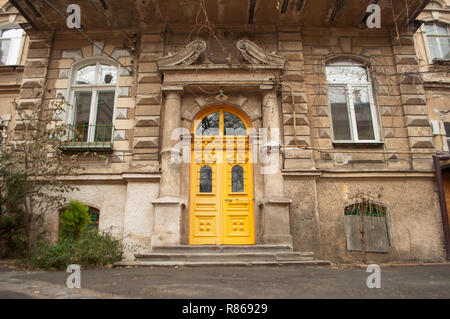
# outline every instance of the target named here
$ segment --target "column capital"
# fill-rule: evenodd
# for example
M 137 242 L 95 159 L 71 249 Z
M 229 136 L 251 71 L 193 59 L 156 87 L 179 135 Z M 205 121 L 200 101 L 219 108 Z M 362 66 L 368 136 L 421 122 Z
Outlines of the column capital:
M 263 94 L 267 93 L 268 91 L 272 91 L 274 89 L 274 85 L 270 84 L 263 84 L 259 86 L 259 89 L 263 91 Z
M 263 91 L 262 96 L 263 107 L 274 107 L 278 104 L 276 91 L 273 89 L 271 90 L 269 90 Z M 279 116 L 278 113 L 277 116 Z
M 172 93 L 181 94 L 184 90 L 183 86 L 169 85 L 164 85 L 161 87 L 161 91 L 166 94 Z
M 166 100 L 174 99 L 175 100 L 181 100 L 181 97 L 184 92 L 183 87 L 179 86 L 162 86 L 161 90 L 164 95 L 166 98 Z

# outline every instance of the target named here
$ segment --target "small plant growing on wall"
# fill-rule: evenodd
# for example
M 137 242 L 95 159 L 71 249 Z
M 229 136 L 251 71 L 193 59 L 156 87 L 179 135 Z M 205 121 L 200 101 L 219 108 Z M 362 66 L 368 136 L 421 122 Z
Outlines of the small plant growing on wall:
M 69 238 L 73 237 L 74 239 L 79 240 L 83 232 L 87 227 L 89 223 L 90 219 L 89 211 L 89 207 L 85 205 L 78 201 L 71 200 L 68 206 L 63 212 L 61 216 L 61 229 L 63 238 Z
M 367 232 L 369 231 L 373 232 L 373 229 L 379 228 L 379 223 L 373 224 L 372 226 L 373 221 L 369 218 L 376 217 L 383 217 L 382 223 L 384 223 L 385 211 L 385 207 L 379 205 L 375 200 L 378 200 L 382 197 L 383 189 L 379 191 L 371 191 L 367 192 L 359 190 L 359 189 L 347 196 L 348 203 L 344 203 L 345 206 L 344 211 L 346 218 L 352 218 L 348 221 L 350 228 L 355 228 L 351 225 L 357 220 L 352 219 L 356 217 L 359 219 L 359 236 L 361 256 L 361 260 L 363 264 L 367 264 L 367 248 L 366 244 L 367 236 Z M 366 229 L 368 222 L 372 229 Z M 350 246 L 353 246 L 357 243 L 353 242 Z M 378 243 L 382 238 L 377 238 Z M 349 249 L 349 242 L 347 242 L 347 246 Z M 352 237 L 350 232 L 349 236 Z M 351 238 L 347 238 L 348 241 Z

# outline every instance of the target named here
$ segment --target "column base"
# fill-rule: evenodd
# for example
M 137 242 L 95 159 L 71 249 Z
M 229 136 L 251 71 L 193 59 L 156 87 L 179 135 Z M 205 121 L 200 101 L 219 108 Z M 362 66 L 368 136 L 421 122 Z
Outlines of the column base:
M 289 207 L 292 202 L 291 199 L 284 197 L 276 197 L 267 199 L 263 203 L 263 210 L 262 214 L 263 224 L 263 229 L 262 242 L 265 244 L 279 244 L 292 246 L 293 243 L 290 228 Z
M 182 209 L 186 206 L 186 202 L 180 198 L 172 197 L 161 197 L 152 202 L 154 206 L 154 222 L 152 238 L 152 246 L 175 245 L 180 245 L 181 235 L 181 217 Z

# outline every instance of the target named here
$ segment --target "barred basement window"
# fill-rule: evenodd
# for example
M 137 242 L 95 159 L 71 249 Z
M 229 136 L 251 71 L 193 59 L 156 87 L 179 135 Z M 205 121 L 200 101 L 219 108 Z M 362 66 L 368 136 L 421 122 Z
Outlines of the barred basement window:
M 380 204 L 370 201 L 365 200 L 360 202 L 354 203 L 345 207 L 344 211 L 346 243 L 347 245 L 347 250 L 354 251 L 361 251 L 361 239 L 360 235 L 361 219 L 361 214 L 363 215 L 364 221 L 364 232 L 367 252 L 390 252 L 391 242 L 390 244 L 389 228 L 387 216 L 387 208 Z

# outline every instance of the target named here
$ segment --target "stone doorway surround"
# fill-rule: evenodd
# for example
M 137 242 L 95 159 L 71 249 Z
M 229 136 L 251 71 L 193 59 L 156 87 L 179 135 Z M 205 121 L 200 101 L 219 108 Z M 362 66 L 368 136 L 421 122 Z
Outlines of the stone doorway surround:
M 177 134 L 173 140 L 172 134 L 176 128 L 186 128 L 184 132 L 188 132 L 197 113 L 209 107 L 225 104 L 237 108 L 247 116 L 256 132 L 261 128 L 267 128 L 270 134 L 277 134 L 276 139 L 278 143 L 271 143 L 270 148 L 280 148 L 281 136 L 281 125 L 279 97 L 275 90 L 274 79 L 279 79 L 285 67 L 286 58 L 265 51 L 249 40 L 239 40 L 236 46 L 247 62 L 243 64 L 194 64 L 207 47 L 203 40 L 195 40 L 179 51 L 158 60 L 158 67 L 163 77 L 162 93 L 164 98 L 162 116 L 161 175 L 159 194 L 158 198 L 152 202 L 154 206 L 154 226 L 152 238 L 152 246 L 185 245 L 189 243 L 189 163 L 174 163 L 171 154 L 173 149 L 179 149 L 181 144 L 186 146 L 185 150 L 190 152 L 191 133 Z M 285 196 L 283 178 L 281 172 L 282 160 L 280 151 L 279 165 L 273 174 L 261 174 L 262 163 L 259 159 L 254 163 L 255 225 L 255 236 L 256 244 L 292 245 L 292 237 L 290 232 L 289 211 L 291 200 Z M 216 97 L 221 90 L 227 97 L 226 101 L 222 101 Z

